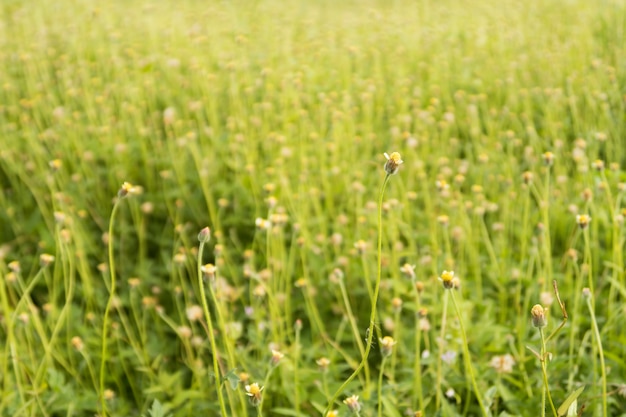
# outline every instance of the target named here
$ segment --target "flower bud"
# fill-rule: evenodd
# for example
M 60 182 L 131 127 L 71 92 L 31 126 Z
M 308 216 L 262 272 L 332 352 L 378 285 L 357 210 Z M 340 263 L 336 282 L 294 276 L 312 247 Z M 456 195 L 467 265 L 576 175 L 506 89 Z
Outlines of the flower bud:
M 544 309 L 541 305 L 537 304 L 532 307 L 531 312 L 532 323 L 534 327 L 541 328 L 545 327 L 547 324 L 547 318 L 546 318 Z

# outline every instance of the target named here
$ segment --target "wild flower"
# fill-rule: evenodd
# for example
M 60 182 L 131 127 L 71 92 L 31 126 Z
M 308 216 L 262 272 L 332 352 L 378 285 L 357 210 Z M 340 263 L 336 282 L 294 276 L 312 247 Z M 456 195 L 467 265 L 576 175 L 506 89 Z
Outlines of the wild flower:
M 576 222 L 581 229 L 583 229 L 587 228 L 592 219 L 589 215 L 585 214 L 580 214 L 576 216 Z
M 55 258 L 53 255 L 47 254 L 41 254 L 40 257 L 40 263 L 41 267 L 46 267 L 50 265 L 54 262 Z
M 383 153 L 387 161 L 384 166 L 384 168 L 388 175 L 392 175 L 396 174 L 400 166 L 403 162 L 401 156 L 398 152 L 394 152 L 390 155 Z
M 409 278 L 413 279 L 416 276 L 415 271 L 415 265 L 410 265 L 412 264 L 405 263 L 400 269 L 400 270 L 403 274 Z
M 497 373 L 501 374 L 506 373 L 510 373 L 513 371 L 513 367 L 516 363 L 513 357 L 509 354 L 498 356 L 494 356 L 490 362 L 490 366 L 494 368 Z
M 384 338 L 379 339 L 381 351 L 383 357 L 387 357 L 391 355 L 392 354 L 393 346 L 397 344 L 397 342 L 393 338 L 389 336 L 382 337 Z
M 197 321 L 202 319 L 203 317 L 203 311 L 201 306 L 197 305 L 192 305 L 186 309 L 186 313 L 187 317 L 190 321 Z
M 271 350 L 272 354 L 271 357 L 270 362 L 272 366 L 277 366 L 282 358 L 284 357 L 284 354 L 279 351 L 275 350 Z
M 257 383 L 253 383 L 245 386 L 246 395 L 248 396 L 251 403 L 255 407 L 260 405 L 262 400 L 262 392 L 264 388 Z
M 82 339 L 78 336 L 74 336 L 73 338 L 72 336 L 71 342 L 72 346 L 78 351 L 82 351 L 84 348 L 84 343 Z
M 454 281 L 453 283 L 454 275 L 454 271 L 448 271 L 444 270 L 441 275 L 440 279 L 442 282 L 445 289 L 450 289 L 454 287 Z
M 343 403 L 347 405 L 348 408 L 352 411 L 356 413 L 360 412 L 361 408 L 361 406 L 359 402 L 359 396 L 355 395 L 352 395 L 343 400 Z
M 542 155 L 544 163 L 547 166 L 552 166 L 554 161 L 555 157 L 553 153 L 549 151 L 547 151 Z

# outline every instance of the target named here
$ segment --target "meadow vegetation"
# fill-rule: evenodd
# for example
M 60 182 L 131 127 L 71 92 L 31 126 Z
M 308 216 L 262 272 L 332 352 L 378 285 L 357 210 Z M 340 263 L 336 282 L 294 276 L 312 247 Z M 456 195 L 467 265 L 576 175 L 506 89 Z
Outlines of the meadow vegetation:
M 626 283 L 624 263 L 626 200 L 626 5 L 622 0 L 329 1 L 158 1 L 6 0 L 0 8 L 0 416 L 389 416 L 626 416 Z

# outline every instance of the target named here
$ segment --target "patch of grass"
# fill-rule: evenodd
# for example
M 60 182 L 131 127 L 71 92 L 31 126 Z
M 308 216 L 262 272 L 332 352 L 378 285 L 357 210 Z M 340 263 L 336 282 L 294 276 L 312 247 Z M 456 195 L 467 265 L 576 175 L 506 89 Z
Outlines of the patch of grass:
M 14 416 L 143 415 L 316 416 L 358 415 L 533 416 L 560 413 L 619 417 L 626 408 L 624 306 L 626 115 L 625 2 L 544 1 L 537 3 L 479 0 L 469 5 L 459 1 L 222 2 L 114 0 L 100 4 L 63 0 L 31 7 L 20 1 L 3 2 L 0 17 L 0 414 Z M 400 152 L 403 163 L 380 195 L 389 162 L 382 153 Z M 531 307 L 540 304 L 548 324 L 538 332 L 531 324 Z M 439 280 L 452 270 L 459 281 L 446 291 Z M 116 195 L 125 181 L 135 184 L 121 205 Z M 553 281 L 570 317 L 560 328 L 562 312 Z M 209 226 L 211 239 L 198 241 L 198 232 Z

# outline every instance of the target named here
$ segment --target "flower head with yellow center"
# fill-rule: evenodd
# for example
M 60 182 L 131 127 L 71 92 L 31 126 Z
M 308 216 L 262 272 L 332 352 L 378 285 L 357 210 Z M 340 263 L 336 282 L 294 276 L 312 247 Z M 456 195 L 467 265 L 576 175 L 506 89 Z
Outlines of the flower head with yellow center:
M 262 391 L 265 387 L 260 387 L 258 383 L 253 383 L 245 386 L 246 395 L 248 395 L 253 406 L 257 406 L 261 403 L 262 395 Z
M 450 289 L 454 287 L 454 271 L 447 271 L 445 269 L 442 273 L 440 278 L 442 282 L 445 289 Z
M 393 175 L 397 173 L 399 167 L 403 162 L 401 156 L 398 152 L 394 152 L 389 155 L 385 152 L 384 155 L 387 160 L 385 164 L 384 168 L 388 175 Z
M 576 221 L 580 228 L 584 229 L 588 226 L 591 221 L 591 217 L 589 215 L 585 214 L 581 214 L 576 216 Z
M 391 355 L 393 348 L 393 346 L 397 343 L 393 338 L 389 336 L 386 336 L 380 339 L 379 339 L 381 347 L 381 352 L 384 357 L 387 357 Z

